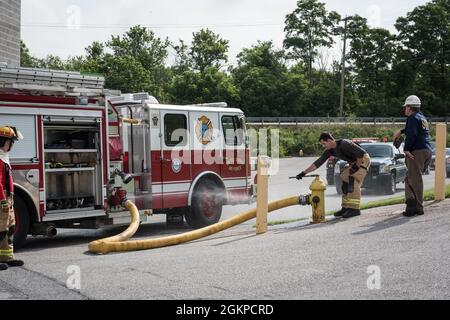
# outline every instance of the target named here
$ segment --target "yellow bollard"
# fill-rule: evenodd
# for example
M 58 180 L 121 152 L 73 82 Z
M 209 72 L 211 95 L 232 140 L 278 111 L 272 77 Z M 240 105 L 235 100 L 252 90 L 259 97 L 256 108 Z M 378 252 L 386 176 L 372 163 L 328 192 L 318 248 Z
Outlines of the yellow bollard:
M 310 190 L 312 191 L 310 198 L 310 203 L 312 207 L 312 224 L 318 223 L 325 222 L 325 195 L 326 185 L 324 181 L 318 176 L 313 180 L 310 186 Z
M 446 171 L 445 154 L 447 135 L 447 125 L 443 123 L 437 123 L 436 126 L 436 146 L 435 173 L 435 200 L 441 201 L 445 199 L 445 183 Z
M 258 156 L 257 179 L 257 201 L 256 224 L 256 235 L 262 234 L 267 232 L 268 227 L 267 223 L 268 207 L 268 170 L 270 166 L 270 158 L 266 156 Z

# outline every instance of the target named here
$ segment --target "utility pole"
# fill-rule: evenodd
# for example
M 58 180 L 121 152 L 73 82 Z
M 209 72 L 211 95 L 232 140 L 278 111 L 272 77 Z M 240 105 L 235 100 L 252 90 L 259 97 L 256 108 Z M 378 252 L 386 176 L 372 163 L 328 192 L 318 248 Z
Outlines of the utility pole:
M 346 69 L 345 65 L 346 57 L 346 50 L 347 30 L 347 25 L 348 17 L 342 20 L 345 21 L 344 29 L 343 48 L 342 60 L 341 73 L 341 87 L 340 98 L 339 117 L 343 117 L 344 96 L 345 86 L 345 73 Z

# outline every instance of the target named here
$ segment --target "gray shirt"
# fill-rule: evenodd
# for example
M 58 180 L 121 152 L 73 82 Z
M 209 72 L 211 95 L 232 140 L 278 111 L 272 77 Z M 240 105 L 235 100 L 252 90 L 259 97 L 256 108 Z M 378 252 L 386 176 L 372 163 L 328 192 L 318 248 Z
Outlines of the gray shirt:
M 359 146 L 355 143 L 349 140 L 343 139 L 341 140 L 336 140 L 336 148 L 330 150 L 326 150 L 319 159 L 314 162 L 314 165 L 318 168 L 324 164 L 330 156 L 333 156 L 351 163 L 356 161 L 358 158 L 362 158 L 366 152 L 366 151 Z

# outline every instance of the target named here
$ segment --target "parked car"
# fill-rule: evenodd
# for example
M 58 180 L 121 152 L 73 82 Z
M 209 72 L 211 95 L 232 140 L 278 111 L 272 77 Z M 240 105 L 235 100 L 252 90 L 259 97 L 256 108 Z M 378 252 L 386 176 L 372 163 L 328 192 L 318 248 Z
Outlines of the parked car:
M 334 185 L 335 183 L 335 178 L 334 180 L 335 172 L 335 167 L 336 163 L 339 159 L 336 158 L 332 156 L 327 160 L 326 167 L 327 185 Z M 359 144 L 364 143 L 370 143 L 379 142 L 379 138 L 353 138 L 355 139 L 351 139 L 351 140 L 359 145 Z
M 447 178 L 450 178 L 450 148 L 446 148 L 445 163 L 446 161 L 446 174 Z M 431 162 L 430 166 L 431 170 L 435 170 L 435 149 L 433 149 L 432 159 Z
M 404 181 L 406 177 L 407 169 L 405 162 L 405 156 L 402 152 L 402 146 L 399 151 L 392 143 L 361 143 L 360 146 L 371 156 L 371 164 L 367 175 L 363 183 L 362 188 L 379 190 L 386 194 L 394 194 L 396 191 L 396 185 Z M 348 162 L 341 160 L 336 163 L 335 174 L 336 190 L 340 195 L 342 192 L 342 183 L 340 177 L 340 173 Z
M 435 170 L 435 142 L 432 142 L 430 143 L 432 147 L 432 157 L 429 168 L 431 169 L 429 170 Z
M 335 182 L 334 179 L 335 165 L 338 159 L 332 156 L 327 160 L 326 167 L 326 171 L 327 181 L 328 185 L 334 185 Z

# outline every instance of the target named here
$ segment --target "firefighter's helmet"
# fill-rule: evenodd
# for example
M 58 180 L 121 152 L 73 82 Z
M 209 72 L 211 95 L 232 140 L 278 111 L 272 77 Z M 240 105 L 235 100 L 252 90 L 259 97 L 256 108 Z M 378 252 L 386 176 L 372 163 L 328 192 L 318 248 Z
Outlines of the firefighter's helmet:
M 9 139 L 15 142 L 23 139 L 23 135 L 18 131 L 16 127 L 6 126 L 2 127 L 0 127 L 0 138 L 4 138 Z

